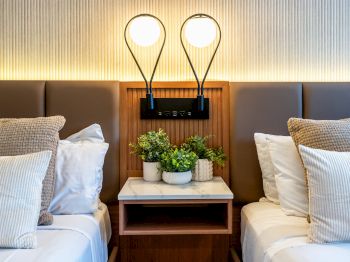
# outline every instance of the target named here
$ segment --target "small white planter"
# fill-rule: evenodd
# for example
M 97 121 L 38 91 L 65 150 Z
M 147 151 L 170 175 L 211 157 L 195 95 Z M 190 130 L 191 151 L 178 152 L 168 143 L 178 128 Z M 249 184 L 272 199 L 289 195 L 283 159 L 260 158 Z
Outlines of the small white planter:
M 164 171 L 162 175 L 163 181 L 169 184 L 185 184 L 190 182 L 192 177 L 192 173 L 191 171 L 183 172 L 168 172 Z
M 213 163 L 207 159 L 198 159 L 196 163 L 196 165 L 192 175 L 192 180 L 197 181 L 208 181 L 213 179 Z
M 159 172 L 160 164 L 159 162 L 143 162 L 143 178 L 145 181 L 152 182 L 160 181 L 162 178 L 162 174 L 160 170 Z

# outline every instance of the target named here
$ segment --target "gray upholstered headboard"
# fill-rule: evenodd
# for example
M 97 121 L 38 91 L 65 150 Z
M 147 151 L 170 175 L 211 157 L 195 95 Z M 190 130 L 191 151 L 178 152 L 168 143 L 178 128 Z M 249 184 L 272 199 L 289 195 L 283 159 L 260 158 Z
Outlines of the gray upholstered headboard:
M 119 83 L 115 81 L 0 81 L 0 118 L 4 118 L 13 117 L 17 118 L 24 117 L 33 117 L 57 115 L 63 115 L 67 121 L 60 133 L 60 137 L 64 138 L 94 123 L 99 123 L 102 127 L 105 139 L 109 144 L 109 149 L 105 159 L 103 187 L 101 194 L 101 199 L 106 202 L 112 200 L 116 197 L 119 190 L 119 88 Z
M 318 119 L 337 119 L 350 117 L 350 83 L 260 83 L 230 83 L 230 90 L 231 96 L 230 103 L 231 107 L 230 132 L 230 178 L 231 187 L 235 195 L 235 202 L 245 203 L 256 201 L 263 195 L 261 173 L 257 157 L 253 136 L 254 132 L 263 132 L 273 134 L 288 135 L 286 122 L 290 116 Z M 119 83 L 115 81 L 0 81 L 0 117 L 34 117 L 61 114 L 67 118 L 67 122 L 61 133 L 62 139 L 94 122 L 100 123 L 107 141 L 110 145 L 110 149 L 107 155 L 104 168 L 104 182 L 101 197 L 103 201 L 111 200 L 116 197 L 119 187 Z
M 257 201 L 263 194 L 261 174 L 256 151 L 253 135 L 256 132 L 260 132 L 279 135 L 288 135 L 287 120 L 291 117 L 301 117 L 315 119 L 337 119 L 350 117 L 350 83 L 231 83 L 230 87 L 231 97 L 231 108 L 230 165 L 231 187 L 235 195 L 234 201 L 238 203 L 246 203 Z

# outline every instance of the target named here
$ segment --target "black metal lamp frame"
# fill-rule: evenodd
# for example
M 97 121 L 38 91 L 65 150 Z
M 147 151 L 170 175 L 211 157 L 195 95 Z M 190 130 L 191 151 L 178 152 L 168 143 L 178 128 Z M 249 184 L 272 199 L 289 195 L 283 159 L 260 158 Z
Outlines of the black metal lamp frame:
M 206 14 L 200 13 L 192 15 L 185 20 L 181 26 L 180 35 L 181 44 L 186 55 L 187 59 L 189 63 L 196 80 L 197 84 L 197 97 L 198 111 L 203 111 L 204 109 L 204 84 L 208 73 L 213 61 L 216 54 L 219 46 L 221 42 L 221 29 L 217 21 L 211 16 Z M 205 73 L 202 81 L 200 82 L 197 74 L 195 70 L 192 62 L 184 44 L 183 37 L 183 29 L 185 24 L 190 20 L 194 18 L 202 18 L 204 17 L 209 18 L 215 22 L 218 28 L 219 34 L 219 39 L 216 47 L 213 53 Z
M 149 110 L 153 110 L 154 108 L 154 102 L 152 88 L 152 84 L 155 73 L 165 44 L 166 38 L 166 30 L 164 25 L 161 20 L 157 17 L 153 15 L 145 13 L 144 14 L 140 14 L 135 16 L 129 20 L 125 27 L 124 34 L 124 39 L 127 46 L 144 80 L 146 85 L 146 92 L 147 106 Z M 158 55 L 153 70 L 149 83 L 148 82 L 146 77 L 136 57 L 131 48 L 127 39 L 127 31 L 128 27 L 133 20 L 137 18 L 144 16 L 148 16 L 153 18 L 157 20 L 161 25 L 164 31 L 164 38 Z

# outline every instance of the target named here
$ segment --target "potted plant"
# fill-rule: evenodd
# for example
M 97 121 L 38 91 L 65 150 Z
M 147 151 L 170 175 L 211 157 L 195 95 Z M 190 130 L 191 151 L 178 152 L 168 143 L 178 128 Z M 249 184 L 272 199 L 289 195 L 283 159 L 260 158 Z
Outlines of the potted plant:
M 166 133 L 162 128 L 157 131 L 150 131 L 138 137 L 136 144 L 130 143 L 131 153 L 138 155 L 143 161 L 143 177 L 145 181 L 149 181 L 151 182 L 156 181 L 160 181 L 161 179 L 160 163 L 159 162 L 162 154 L 170 150 L 171 146 L 168 135 Z
M 169 184 L 185 184 L 191 181 L 192 175 L 192 170 L 194 169 L 196 162 L 198 158 L 194 152 L 186 150 L 182 148 L 174 148 L 170 150 L 165 152 L 161 156 L 160 165 L 163 172 L 162 177 L 165 182 Z
M 226 157 L 222 148 L 221 147 L 215 148 L 211 148 L 206 145 L 210 136 L 201 137 L 196 135 L 197 136 L 192 136 L 187 138 L 184 143 L 181 147 L 186 150 L 194 152 L 198 157 L 195 168 L 193 174 L 192 180 L 197 181 L 207 181 L 213 179 L 213 164 L 223 167 L 225 163 Z

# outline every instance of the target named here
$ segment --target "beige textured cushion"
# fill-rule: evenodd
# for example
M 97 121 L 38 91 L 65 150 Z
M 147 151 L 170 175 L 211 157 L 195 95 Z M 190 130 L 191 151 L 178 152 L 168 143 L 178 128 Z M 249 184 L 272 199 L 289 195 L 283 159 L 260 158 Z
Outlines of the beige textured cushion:
M 317 120 L 294 118 L 290 118 L 288 122 L 288 128 L 291 135 L 297 147 L 299 144 L 314 148 L 333 151 L 337 151 L 341 152 L 350 151 L 350 119 L 334 120 Z
M 46 150 L 52 151 L 52 155 L 46 176 L 43 182 L 41 207 L 40 216 L 38 223 L 40 225 L 47 225 L 52 224 L 53 219 L 51 214 L 49 214 L 47 210 L 53 195 L 55 179 L 54 174 L 57 146 L 59 138 L 58 131 L 65 125 L 65 118 L 61 116 L 54 116 L 52 117 L 26 118 L 20 119 L 0 119 L 0 156 L 12 156 L 38 152 Z
M 50 150 L 36 153 L 16 156 L 1 156 L 0 159 L 0 232 L 0 248 L 35 248 L 37 243 L 35 234 L 40 211 L 41 201 L 42 182 L 46 174 L 51 156 Z
M 293 139 L 296 146 L 302 145 L 313 148 L 326 150 L 343 152 L 346 151 L 350 151 L 350 119 L 334 120 L 314 120 L 310 119 L 290 118 L 288 121 L 288 129 L 290 134 Z M 307 178 L 306 176 L 306 184 L 307 182 Z
M 339 241 L 349 241 L 350 239 L 350 174 L 350 152 L 337 152 L 311 148 L 300 145 L 299 150 L 303 160 L 307 172 L 309 188 L 309 210 L 311 223 L 309 228 L 308 237 L 312 242 L 321 243 L 325 243 Z

